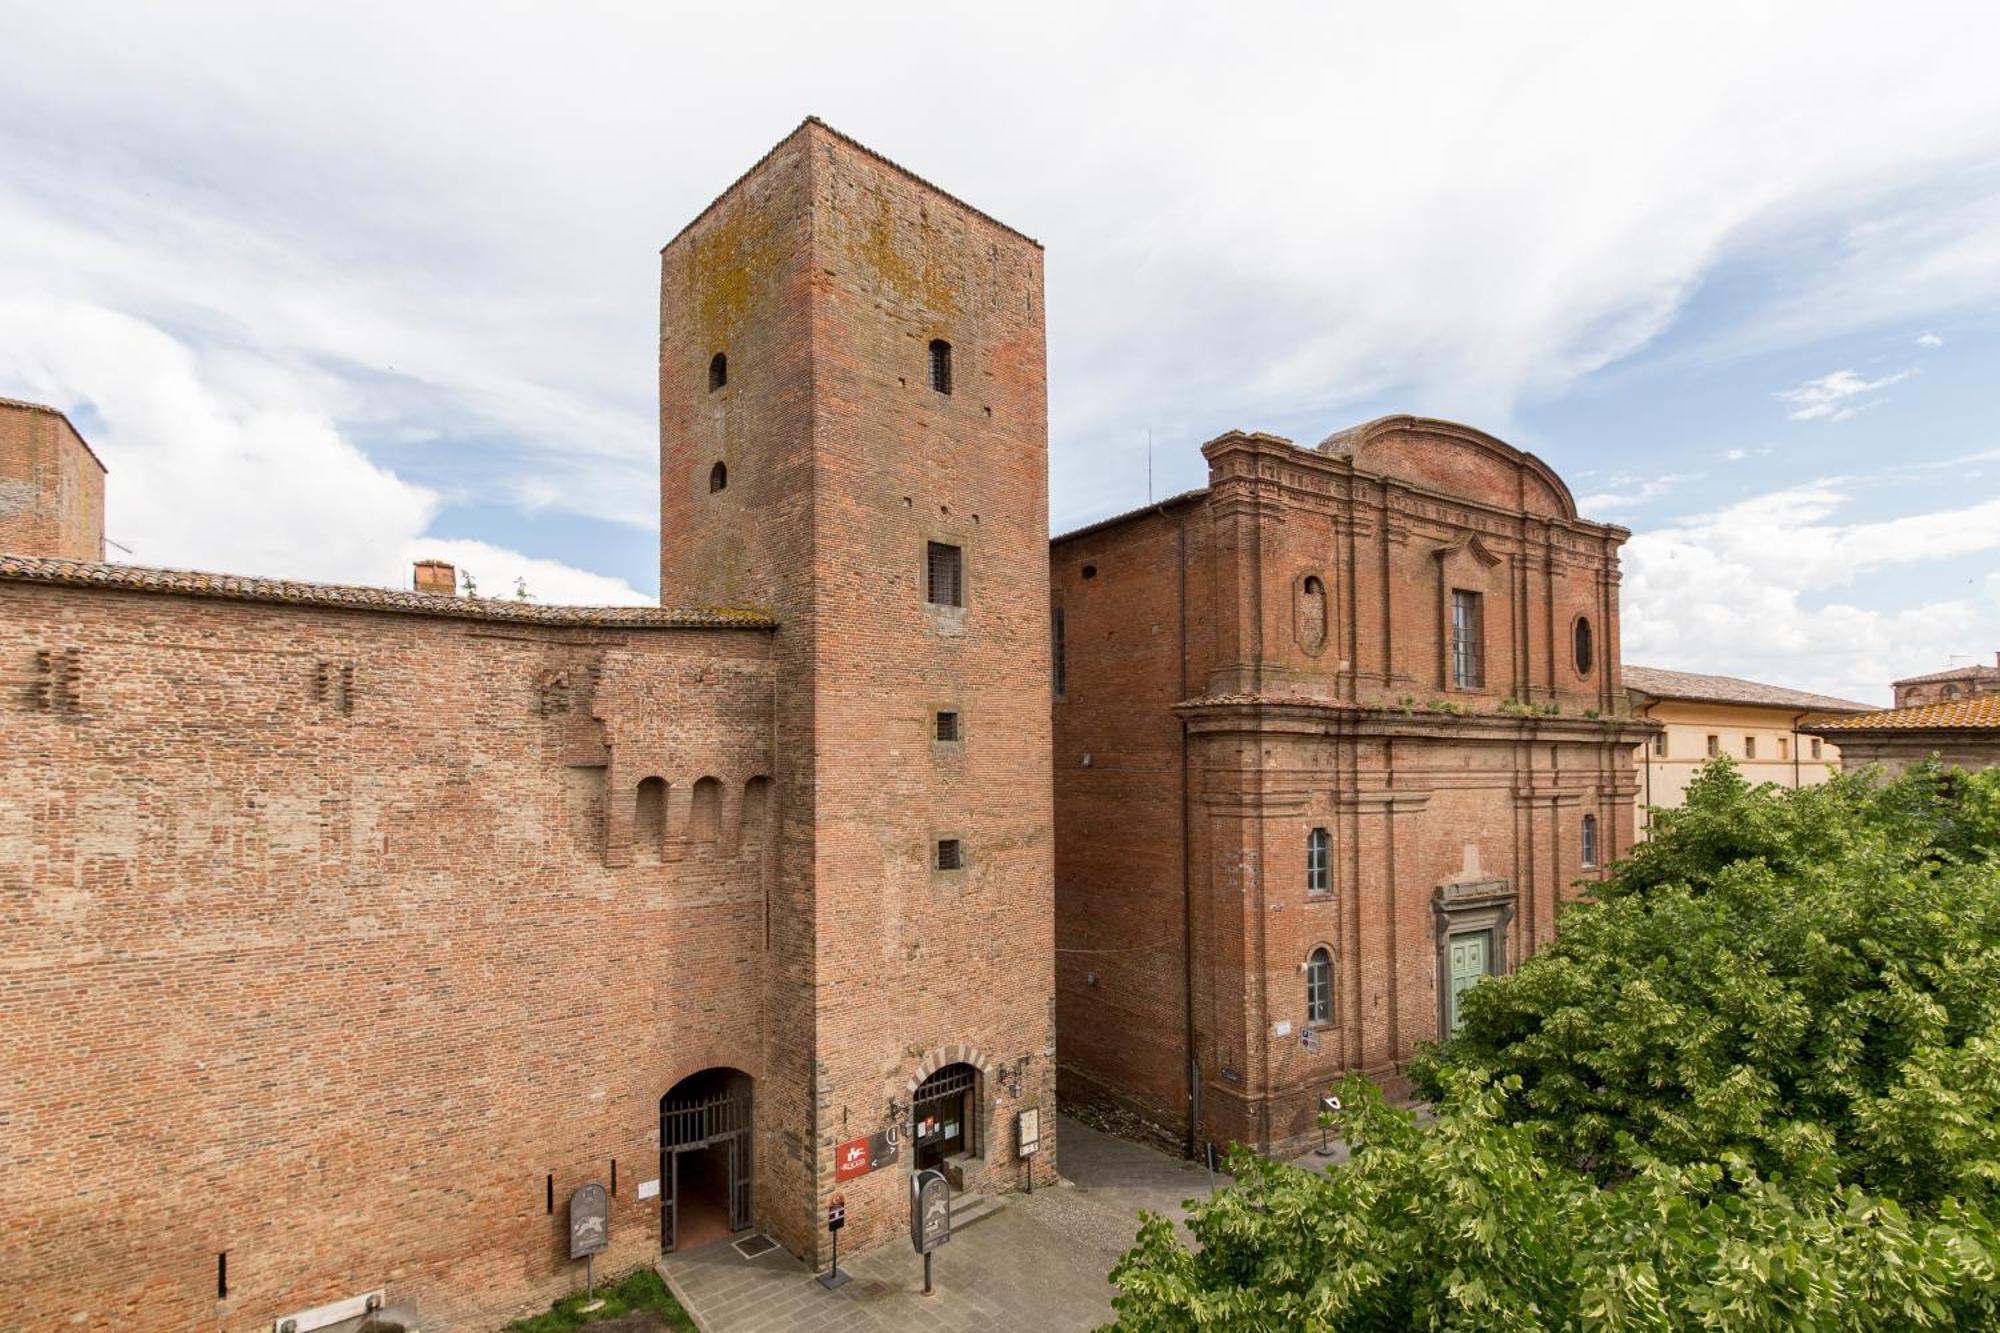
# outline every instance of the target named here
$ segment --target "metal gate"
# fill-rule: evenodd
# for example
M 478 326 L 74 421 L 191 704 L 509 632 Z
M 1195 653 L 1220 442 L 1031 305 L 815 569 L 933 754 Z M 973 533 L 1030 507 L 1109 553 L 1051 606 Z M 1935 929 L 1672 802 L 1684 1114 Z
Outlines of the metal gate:
M 710 1069 L 683 1080 L 661 1102 L 662 1249 L 672 1251 L 678 1243 L 681 1153 L 724 1146 L 727 1172 L 725 1198 L 729 1230 L 742 1231 L 752 1224 L 751 1163 L 751 1132 L 753 1124 L 753 1090 L 751 1077 L 731 1069 Z
M 936 1071 L 919 1085 L 912 1098 L 912 1134 L 916 1148 L 915 1161 L 919 1169 L 937 1166 L 956 1154 L 977 1150 L 976 1107 L 977 1070 L 969 1064 L 956 1063 Z

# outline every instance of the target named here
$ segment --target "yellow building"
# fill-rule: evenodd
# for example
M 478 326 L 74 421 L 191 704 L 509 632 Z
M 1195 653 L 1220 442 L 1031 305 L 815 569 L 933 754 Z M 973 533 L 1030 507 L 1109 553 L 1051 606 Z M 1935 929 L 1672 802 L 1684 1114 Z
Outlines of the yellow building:
M 1700 766 L 1720 754 L 1730 756 L 1748 781 L 1792 788 L 1822 782 L 1842 768 L 1840 754 L 1833 742 L 1800 732 L 1801 724 L 1816 718 L 1873 712 L 1871 705 L 1730 677 L 1665 670 L 1626 664 L 1622 678 L 1637 715 L 1662 723 L 1664 729 L 1636 752 L 1640 783 L 1638 833 L 1643 837 L 1650 807 L 1677 808 L 1683 804 L 1686 787 Z

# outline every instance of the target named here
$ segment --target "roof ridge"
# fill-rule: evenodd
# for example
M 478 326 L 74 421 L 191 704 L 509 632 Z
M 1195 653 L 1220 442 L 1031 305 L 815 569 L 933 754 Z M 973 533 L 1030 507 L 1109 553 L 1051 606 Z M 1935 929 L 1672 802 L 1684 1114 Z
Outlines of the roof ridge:
M 774 628 L 777 622 L 765 613 L 749 609 L 716 607 L 610 606 L 536 603 L 417 592 L 360 585 L 329 583 L 16 554 L 0 554 L 0 581 L 200 597 L 272 604 L 329 607 L 464 619 L 559 625 L 591 625 L 615 628 Z

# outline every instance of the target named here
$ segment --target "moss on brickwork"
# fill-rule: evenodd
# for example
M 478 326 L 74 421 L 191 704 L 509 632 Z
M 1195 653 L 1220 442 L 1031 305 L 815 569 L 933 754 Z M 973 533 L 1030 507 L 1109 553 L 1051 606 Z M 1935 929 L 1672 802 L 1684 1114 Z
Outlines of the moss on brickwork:
M 568 1333 L 576 1329 L 596 1326 L 648 1312 L 658 1315 L 660 1327 L 692 1333 L 696 1327 L 667 1290 L 659 1273 L 649 1265 L 631 1272 L 616 1282 L 599 1288 L 596 1299 L 598 1307 L 587 1312 L 582 1307 L 592 1303 L 579 1293 L 556 1302 L 547 1313 L 516 1321 L 509 1325 L 505 1333 Z M 646 1327 L 645 1322 L 635 1319 L 625 1326 L 636 1329 Z

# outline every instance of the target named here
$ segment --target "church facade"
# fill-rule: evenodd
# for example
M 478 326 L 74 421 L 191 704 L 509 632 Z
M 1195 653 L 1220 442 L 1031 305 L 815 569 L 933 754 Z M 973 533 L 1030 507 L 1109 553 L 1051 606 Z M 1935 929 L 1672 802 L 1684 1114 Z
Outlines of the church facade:
M 1619 674 L 1618 550 L 1627 532 L 1580 518 L 1566 485 L 1541 461 L 1470 427 L 1421 418 L 1392 416 L 1303 448 L 1275 436 L 1232 432 L 1207 443 L 1208 487 L 1060 537 L 1052 544 L 1058 1025 L 1062 1096 L 1134 1112 L 1191 1149 L 1204 1140 L 1279 1148 L 1314 1132 L 1319 1099 L 1343 1072 L 1366 1071 L 1392 1084 L 1417 1043 L 1451 1030 L 1462 991 L 1550 941 L 1560 907 L 1631 845 L 1636 786 L 1632 751 L 1655 727 L 1633 717 Z

